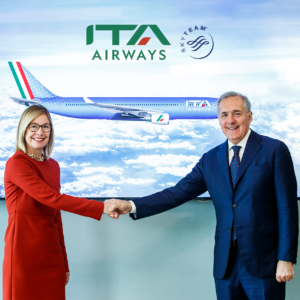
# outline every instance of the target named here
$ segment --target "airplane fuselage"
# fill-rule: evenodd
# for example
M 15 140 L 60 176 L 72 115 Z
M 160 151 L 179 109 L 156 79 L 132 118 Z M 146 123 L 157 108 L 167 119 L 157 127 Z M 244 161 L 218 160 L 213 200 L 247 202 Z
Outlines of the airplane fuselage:
M 130 107 L 138 109 L 161 112 L 169 114 L 170 120 L 183 119 L 212 119 L 217 118 L 217 98 L 203 97 L 89 97 L 90 100 L 97 104 L 106 104 L 110 105 Z M 140 118 L 128 115 L 125 113 L 115 113 L 86 102 L 83 97 L 57 97 L 51 98 L 39 98 L 41 105 L 45 106 L 50 112 L 60 115 L 68 117 L 86 119 L 100 119 L 130 121 L 140 120 Z

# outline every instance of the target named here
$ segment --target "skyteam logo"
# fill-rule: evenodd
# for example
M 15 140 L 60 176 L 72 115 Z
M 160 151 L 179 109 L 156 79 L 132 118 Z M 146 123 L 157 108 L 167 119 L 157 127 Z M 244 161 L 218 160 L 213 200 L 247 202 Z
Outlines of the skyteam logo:
M 191 58 L 196 59 L 203 59 L 209 56 L 212 52 L 214 48 L 214 42 L 213 38 L 209 32 L 207 31 L 207 27 L 203 26 L 193 26 L 184 31 L 181 37 L 180 43 L 181 53 L 188 54 Z
M 86 45 L 90 45 L 93 44 L 96 38 L 99 42 L 101 39 L 101 32 L 111 32 L 112 40 L 112 46 L 117 46 L 124 45 L 124 38 L 121 43 L 121 37 L 122 33 L 130 31 L 134 31 L 129 40 L 127 40 L 126 46 L 145 46 L 148 44 L 152 37 L 143 36 L 145 32 L 151 33 L 154 38 L 157 38 L 162 45 L 167 46 L 171 45 L 166 37 L 157 25 L 128 25 L 116 24 L 114 25 L 91 25 L 87 27 L 86 32 Z M 105 50 L 102 54 L 97 49 L 93 56 L 92 60 L 138 60 L 142 59 L 147 61 L 147 58 L 151 60 L 158 56 L 159 60 L 164 60 L 166 58 L 165 49 L 157 50 L 140 50 L 136 49 L 130 50 L 126 49 L 121 49 Z M 96 30 L 98 32 L 96 35 Z

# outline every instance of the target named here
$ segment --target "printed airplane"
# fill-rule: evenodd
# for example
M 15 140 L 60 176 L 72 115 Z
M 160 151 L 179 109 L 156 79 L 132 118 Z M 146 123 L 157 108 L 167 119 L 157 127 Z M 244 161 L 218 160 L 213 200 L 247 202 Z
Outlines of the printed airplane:
M 154 124 L 169 125 L 169 120 L 184 119 L 210 119 L 217 118 L 217 98 L 205 97 L 62 97 L 55 95 L 45 87 L 19 62 L 9 62 L 9 65 L 21 94 L 22 98 L 10 97 L 15 103 L 28 106 L 33 105 L 43 105 L 52 113 L 67 117 L 85 119 L 103 119 L 121 121 L 147 121 Z

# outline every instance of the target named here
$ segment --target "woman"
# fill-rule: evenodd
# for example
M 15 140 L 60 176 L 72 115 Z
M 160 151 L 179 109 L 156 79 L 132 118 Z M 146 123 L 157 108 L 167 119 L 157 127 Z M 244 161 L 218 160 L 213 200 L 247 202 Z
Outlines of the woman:
M 33 105 L 25 110 L 20 119 L 17 131 L 16 152 L 8 161 L 6 165 L 4 180 L 7 210 L 9 215 L 8 226 L 5 237 L 5 249 L 3 267 L 3 300 L 65 300 L 65 286 L 68 282 L 70 276 L 64 240 L 60 210 L 66 211 L 100 220 L 103 213 L 109 213 L 109 204 L 60 194 L 60 171 L 58 163 L 50 157 L 54 142 L 54 132 L 51 117 L 47 109 L 42 106 Z

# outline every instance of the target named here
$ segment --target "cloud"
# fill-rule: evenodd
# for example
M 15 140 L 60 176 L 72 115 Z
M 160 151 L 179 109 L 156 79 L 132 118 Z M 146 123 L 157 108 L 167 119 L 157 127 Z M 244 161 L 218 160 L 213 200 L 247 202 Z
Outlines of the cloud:
M 195 164 L 191 164 L 186 167 L 162 167 L 164 166 L 158 167 L 156 168 L 156 172 L 159 174 L 168 174 L 176 176 L 178 176 L 182 177 L 186 175 L 190 172 L 191 172 Z
M 45 10 L 43 9 L 20 10 L 11 12 L 0 13 L 0 23 L 38 23 L 51 22 L 89 21 L 92 19 L 111 20 L 111 18 L 117 18 L 121 16 L 122 12 L 122 7 L 98 7 L 88 8 L 84 7 L 76 8 L 59 8 L 57 9 L 49 8 Z
M 71 167 L 77 167 L 79 165 L 75 162 L 70 165 L 68 166 Z
M 83 167 L 85 166 L 88 166 L 92 163 L 83 163 L 79 165 Z
M 300 65 L 300 58 L 289 58 L 272 60 L 260 59 L 261 60 L 249 59 L 248 58 L 243 60 L 239 59 L 235 60 L 207 61 L 203 61 L 201 68 L 195 68 L 194 64 L 178 65 L 174 65 L 169 67 L 172 74 L 175 75 L 193 75 L 193 76 L 206 74 L 209 75 L 218 74 L 218 75 L 222 74 L 226 75 L 231 74 L 272 73 L 277 73 L 281 74 L 286 73 L 298 73 L 297 65 Z
M 58 162 L 61 169 L 62 168 L 67 168 L 68 167 L 66 163 L 62 161 L 63 162 Z
M 131 184 L 135 186 L 154 184 L 156 181 L 155 179 L 147 178 L 130 178 L 132 177 L 125 178 L 122 176 L 117 176 L 113 177 L 106 174 L 94 174 L 87 176 L 82 177 L 80 173 L 80 176 L 77 176 L 76 180 L 62 184 L 62 193 L 71 194 L 82 192 L 90 189 L 95 190 L 99 190 L 99 194 L 105 185 L 127 185 Z
M 169 136 L 165 135 L 160 135 L 157 137 L 161 140 L 169 140 L 170 139 Z
M 157 167 L 164 165 L 168 166 L 173 165 L 179 165 L 182 163 L 191 162 L 195 163 L 199 161 L 199 157 L 198 156 L 190 155 L 191 156 L 184 155 L 164 154 L 160 155 L 142 155 L 135 159 L 123 160 L 127 164 L 146 164 L 150 166 Z
M 78 176 L 89 175 L 97 173 L 102 173 L 114 175 L 121 175 L 123 171 L 123 169 L 119 167 L 113 166 L 111 167 L 84 167 L 83 169 L 78 172 L 73 172 L 74 175 Z
M 0 161 L 0 168 L 4 168 L 6 164 L 6 161 Z

